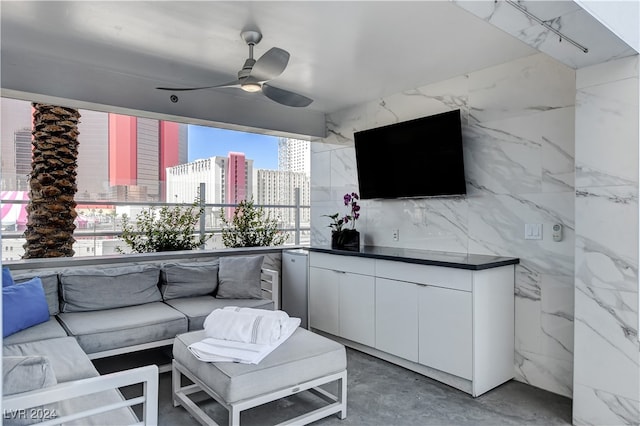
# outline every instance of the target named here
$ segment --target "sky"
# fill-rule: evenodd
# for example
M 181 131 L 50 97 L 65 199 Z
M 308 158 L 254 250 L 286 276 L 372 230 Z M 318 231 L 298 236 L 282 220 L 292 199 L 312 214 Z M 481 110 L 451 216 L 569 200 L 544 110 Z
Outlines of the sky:
M 228 156 L 228 152 L 243 152 L 246 158 L 254 160 L 253 167 L 257 169 L 263 169 L 278 170 L 278 141 L 277 137 L 195 125 L 188 125 L 188 162 L 215 156 Z

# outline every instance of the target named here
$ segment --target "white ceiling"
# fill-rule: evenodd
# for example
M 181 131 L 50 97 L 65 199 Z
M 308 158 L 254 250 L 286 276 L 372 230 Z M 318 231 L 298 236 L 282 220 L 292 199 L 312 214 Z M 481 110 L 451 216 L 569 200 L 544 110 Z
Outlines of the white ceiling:
M 324 114 L 391 94 L 533 54 L 538 51 L 450 1 L 367 2 L 284 1 L 280 2 L 160 1 L 139 2 L 125 1 L 104 2 L 88 1 L 63 2 L 1 1 L 1 17 L 2 91 L 4 96 L 63 102 L 81 107 L 100 105 L 115 111 L 147 111 L 160 118 L 164 117 L 193 122 L 222 123 L 233 128 L 262 128 L 268 131 L 321 136 L 324 132 Z M 288 68 L 272 84 L 277 87 L 297 92 L 315 100 L 310 106 L 303 109 L 281 106 L 261 96 L 234 89 L 215 89 L 178 93 L 180 101 L 174 104 L 169 101 L 169 93 L 156 90 L 157 86 L 208 86 L 232 80 L 248 55 L 248 49 L 240 37 L 242 29 L 260 29 L 264 39 L 255 49 L 256 58 L 275 45 L 291 53 Z

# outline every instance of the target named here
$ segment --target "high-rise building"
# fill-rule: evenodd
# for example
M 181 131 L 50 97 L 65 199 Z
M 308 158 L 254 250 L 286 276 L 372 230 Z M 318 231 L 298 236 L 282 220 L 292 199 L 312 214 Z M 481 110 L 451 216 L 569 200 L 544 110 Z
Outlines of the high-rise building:
M 182 145 L 186 146 L 187 140 L 186 125 L 170 122 L 159 121 L 152 119 L 114 114 L 109 114 L 109 187 L 132 186 L 137 188 L 136 194 L 146 193 L 147 199 L 163 201 L 163 197 L 166 192 L 162 186 L 166 178 L 165 173 L 166 168 L 186 162 L 186 149 L 181 149 Z M 142 193 L 141 188 L 146 188 Z
M 24 191 L 28 190 L 28 176 L 31 172 L 32 142 L 31 128 L 14 131 L 14 138 L 16 181 L 16 190 L 20 191 Z
M 308 176 L 310 176 L 310 142 L 303 140 L 287 138 L 279 138 L 278 143 L 278 170 L 292 172 L 304 173 Z
M 165 167 L 187 162 L 187 125 L 183 124 L 88 110 L 80 110 L 77 181 L 78 189 L 76 197 L 80 200 L 134 200 L 138 201 L 161 200 L 164 195 Z M 0 188 L 6 191 L 27 190 L 26 177 L 31 168 L 31 143 L 32 107 L 29 101 L 1 98 L 1 166 Z M 126 198 L 122 199 L 114 198 L 124 194 Z
M 199 194 L 200 183 L 205 183 L 205 203 L 210 204 L 235 204 L 245 199 L 253 198 L 253 160 L 245 158 L 243 153 L 229 153 L 229 157 L 218 156 L 166 168 L 166 198 L 167 202 L 192 203 Z
M 27 129 L 31 129 L 32 121 L 31 104 L 25 101 L 7 98 L 1 98 L 0 111 L 0 120 L 1 124 L 0 129 L 1 144 L 0 151 L 0 189 L 4 191 L 14 191 L 18 190 L 19 185 L 17 181 L 19 175 L 16 169 L 16 154 L 15 133 Z M 30 156 L 29 158 L 29 167 L 30 165 Z
M 295 191 L 297 187 L 300 192 L 300 205 L 310 205 L 310 189 L 309 176 L 302 172 L 282 171 L 259 169 L 255 171 L 255 202 L 259 205 L 295 205 Z M 268 211 L 272 218 L 277 218 L 283 226 L 288 227 L 295 225 L 295 209 L 291 208 L 269 208 Z M 309 209 L 301 209 L 300 223 L 310 223 L 310 214 Z

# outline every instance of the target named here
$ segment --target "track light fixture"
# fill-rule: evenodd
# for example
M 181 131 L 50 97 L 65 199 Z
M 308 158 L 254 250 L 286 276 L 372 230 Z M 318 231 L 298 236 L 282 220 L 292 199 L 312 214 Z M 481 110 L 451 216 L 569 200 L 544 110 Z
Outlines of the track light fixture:
M 505 0 L 506 3 L 515 8 L 525 15 L 529 18 L 533 20 L 558 36 L 561 43 L 563 40 L 568 42 L 576 47 L 585 53 L 588 53 L 588 48 L 587 48 L 568 37 L 556 29 L 551 26 L 548 22 L 541 19 L 534 15 L 516 1 L 510 0 Z

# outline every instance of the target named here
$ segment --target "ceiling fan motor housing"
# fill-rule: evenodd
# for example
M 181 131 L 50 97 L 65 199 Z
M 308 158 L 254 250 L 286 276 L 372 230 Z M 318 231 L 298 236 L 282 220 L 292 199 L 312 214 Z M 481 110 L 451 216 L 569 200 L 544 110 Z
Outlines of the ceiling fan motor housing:
M 242 39 L 249 45 L 253 45 L 257 44 L 261 41 L 262 37 L 262 34 L 258 31 L 248 30 L 250 31 L 243 31 L 241 34 Z

